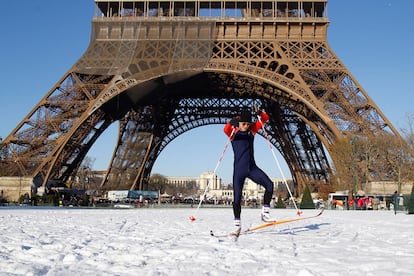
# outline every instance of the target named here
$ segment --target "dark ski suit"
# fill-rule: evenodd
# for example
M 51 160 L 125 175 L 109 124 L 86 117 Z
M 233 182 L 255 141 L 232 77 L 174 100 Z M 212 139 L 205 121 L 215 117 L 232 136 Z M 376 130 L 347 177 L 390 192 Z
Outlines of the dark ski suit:
M 254 136 L 262 126 L 264 124 L 269 120 L 269 116 L 263 110 L 260 114 L 261 120 L 250 124 L 248 131 L 240 131 L 238 127 L 234 130 L 232 138 L 230 136 L 234 127 L 229 122 L 225 125 L 224 130 L 225 134 L 232 139 L 232 145 L 234 154 L 233 189 L 234 197 L 233 204 L 234 219 L 240 219 L 241 209 L 241 202 L 243 186 L 246 178 L 248 178 L 265 188 L 264 201 L 264 205 L 269 205 L 273 194 L 273 184 L 269 177 L 256 165 L 254 157 Z

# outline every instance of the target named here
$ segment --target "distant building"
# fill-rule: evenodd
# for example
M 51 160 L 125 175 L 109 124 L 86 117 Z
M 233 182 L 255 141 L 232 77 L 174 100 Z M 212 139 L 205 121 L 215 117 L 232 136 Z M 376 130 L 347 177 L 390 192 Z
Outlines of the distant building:
M 208 185 L 209 185 L 209 189 L 221 189 L 222 187 L 222 179 L 220 178 L 216 175 L 211 172 L 204 172 L 199 176 L 201 177 L 166 177 L 167 181 L 167 183 L 173 186 L 178 188 L 179 187 L 185 188 L 189 185 L 193 185 L 199 189 L 204 191 L 207 186 Z
M 231 187 L 229 188 L 231 185 L 224 184 L 221 178 L 211 172 L 204 172 L 198 177 L 166 177 L 169 184 L 176 187 L 180 187 L 184 188 L 191 184 L 195 184 L 198 190 L 199 190 L 199 194 L 203 194 L 208 184 L 209 187 L 207 193 L 207 198 L 215 198 L 219 200 L 232 200 L 233 196 L 233 191 Z M 243 197 L 246 201 L 249 199 L 262 200 L 264 193 L 264 188 L 247 178 L 243 190 Z M 275 191 L 286 190 L 285 181 L 281 178 L 273 178 L 274 188 Z M 292 183 L 292 179 L 286 179 L 287 183 L 291 188 Z
M 261 201 L 263 198 L 265 189 L 261 186 L 249 179 L 246 179 L 243 189 L 242 195 L 244 200 L 252 200 Z M 233 192 L 232 188 L 223 188 L 221 189 L 209 189 L 208 194 L 216 197 L 219 199 L 233 199 Z M 274 192 L 286 189 L 285 181 L 280 178 L 274 178 L 270 180 L 274 183 Z M 291 179 L 286 179 L 287 184 L 291 186 L 292 180 Z
M 397 182 L 387 181 L 383 181 L 381 182 L 368 182 L 364 190 L 365 193 L 370 194 L 376 193 L 379 194 L 393 194 L 395 190 L 396 191 L 399 191 L 400 194 L 411 194 L 412 187 L 413 183 L 407 182 L 398 184 Z
M 165 177 L 168 185 L 169 184 L 177 188 L 185 188 L 189 186 L 187 185 L 191 185 L 195 184 L 198 186 L 199 177 Z

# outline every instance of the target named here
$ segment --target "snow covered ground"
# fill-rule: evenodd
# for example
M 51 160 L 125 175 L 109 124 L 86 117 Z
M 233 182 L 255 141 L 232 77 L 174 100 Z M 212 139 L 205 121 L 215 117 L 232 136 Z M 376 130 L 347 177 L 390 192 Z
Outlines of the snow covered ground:
M 313 219 L 275 226 L 250 234 L 242 235 L 236 243 L 228 239 L 209 236 L 210 229 L 220 233 L 226 233 L 232 229 L 232 212 L 230 208 L 200 208 L 197 213 L 195 208 L 90 209 L 2 207 L 0 211 L 0 275 L 194 275 L 414 275 L 414 216 L 390 211 L 340 211 L 326 210 L 322 216 Z M 242 209 L 242 223 L 244 227 L 260 224 L 259 209 Z M 295 210 L 272 209 L 272 214 L 280 219 L 296 217 Z M 304 210 L 304 215 L 316 214 L 317 210 Z M 188 220 L 191 214 L 197 218 L 193 223 Z

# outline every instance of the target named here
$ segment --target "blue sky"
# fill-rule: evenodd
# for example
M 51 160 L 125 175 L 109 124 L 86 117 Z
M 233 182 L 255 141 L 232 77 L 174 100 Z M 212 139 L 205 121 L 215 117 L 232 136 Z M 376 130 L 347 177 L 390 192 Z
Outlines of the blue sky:
M 60 79 L 84 53 L 89 43 L 94 6 L 93 0 L 77 0 L 63 1 L 49 0 L 35 1 L 24 0 L 2 2 L 2 14 L 0 18 L 1 36 L 0 98 L 2 105 L 0 112 L 0 137 L 6 137 Z M 328 14 L 331 22 L 328 31 L 328 42 L 335 53 L 395 127 L 400 130 L 408 125 L 407 114 L 413 114 L 414 93 L 409 81 L 414 80 L 413 58 L 414 40 L 411 21 L 414 8 L 414 0 L 329 0 L 328 5 Z M 207 126 L 187 132 L 171 142 L 158 158 L 153 171 L 168 176 L 198 176 L 204 171 L 213 171 L 227 139 L 222 130 L 222 126 Z M 95 169 L 106 169 L 116 140 L 113 127 L 100 137 L 89 154 L 95 161 Z M 266 140 L 258 135 L 255 147 L 257 163 L 272 177 L 281 177 Z M 216 172 L 226 182 L 231 182 L 232 168 L 232 153 L 230 147 Z M 285 176 L 289 176 L 283 160 L 279 157 Z

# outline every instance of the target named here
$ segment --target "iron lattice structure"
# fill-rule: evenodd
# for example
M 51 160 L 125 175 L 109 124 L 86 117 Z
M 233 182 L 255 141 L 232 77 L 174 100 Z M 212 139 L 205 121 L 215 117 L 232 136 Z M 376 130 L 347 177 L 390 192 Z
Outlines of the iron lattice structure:
M 3 156 L 3 173 L 7 176 L 30 176 L 40 185 L 56 182 L 65 183 L 73 179 L 88 151 L 100 135 L 114 122 L 119 122 L 118 140 L 102 188 L 107 189 L 144 189 L 156 159 L 169 142 L 190 129 L 211 124 L 224 124 L 242 108 L 258 104 L 268 112 L 271 118 L 266 127 L 269 139 L 286 160 L 297 187 L 310 183 L 329 183 L 331 170 L 329 151 L 334 142 L 350 133 L 357 133 L 361 135 L 375 134 L 385 131 L 398 136 L 399 134 L 330 48 L 327 42 L 327 0 L 299 1 L 207 1 L 201 0 L 131 1 L 95 0 L 96 14 L 93 19 L 91 42 L 85 53 L 20 123 L 1 144 Z

